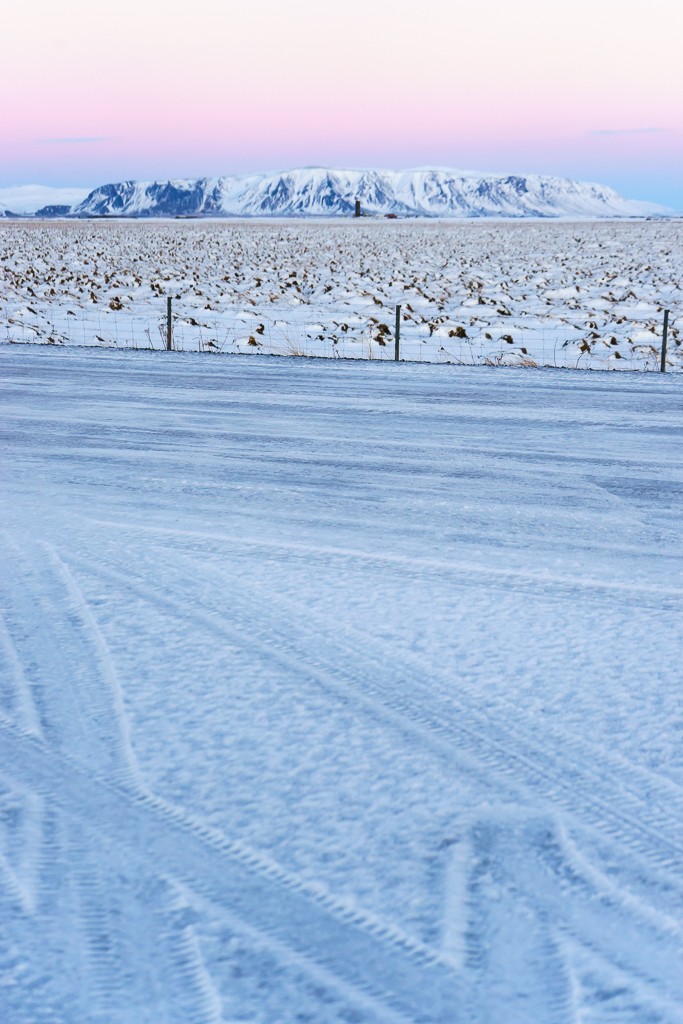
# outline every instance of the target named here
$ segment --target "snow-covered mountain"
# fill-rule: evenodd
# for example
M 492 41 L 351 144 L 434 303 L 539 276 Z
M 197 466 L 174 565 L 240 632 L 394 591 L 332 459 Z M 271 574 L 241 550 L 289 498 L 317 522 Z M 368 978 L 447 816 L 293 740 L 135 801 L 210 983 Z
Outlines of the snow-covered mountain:
M 343 170 L 309 168 L 272 174 L 263 174 L 155 182 L 126 182 L 101 186 L 72 208 L 72 214 L 91 216 L 350 216 L 358 198 L 364 214 L 443 217 L 633 217 L 669 212 L 655 204 L 625 199 L 608 186 L 560 178 L 531 175 L 480 174 L 444 169 L 422 169 L 403 171 Z

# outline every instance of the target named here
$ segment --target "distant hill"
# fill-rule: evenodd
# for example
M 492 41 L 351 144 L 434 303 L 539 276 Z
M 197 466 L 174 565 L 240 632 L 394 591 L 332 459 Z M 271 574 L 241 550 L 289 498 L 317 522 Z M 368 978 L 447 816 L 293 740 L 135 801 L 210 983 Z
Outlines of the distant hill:
M 357 198 L 365 215 L 386 215 L 459 218 L 498 217 L 639 217 L 670 212 L 656 204 L 626 199 L 607 186 L 548 176 L 483 174 L 443 169 L 425 169 L 402 171 L 348 170 L 309 168 L 278 173 L 152 182 L 129 181 L 104 185 L 92 191 L 83 201 L 71 207 L 71 215 L 82 216 L 174 217 L 179 216 L 272 216 L 289 217 L 312 216 L 352 216 Z
M 11 211 L 17 215 L 26 216 L 35 214 L 39 216 L 46 216 L 43 212 L 45 207 L 62 206 L 70 210 L 87 196 L 92 189 L 83 187 L 69 187 L 49 186 L 34 184 L 18 185 L 0 187 L 0 210 Z
M 34 215 L 39 218 L 45 218 L 64 217 L 69 215 L 71 211 L 71 207 L 67 205 L 55 204 L 49 204 L 36 211 Z

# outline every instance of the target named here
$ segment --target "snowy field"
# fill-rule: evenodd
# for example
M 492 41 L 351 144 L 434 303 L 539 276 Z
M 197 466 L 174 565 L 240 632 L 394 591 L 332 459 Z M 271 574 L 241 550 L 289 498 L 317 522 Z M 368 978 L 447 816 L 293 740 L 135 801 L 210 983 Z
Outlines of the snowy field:
M 162 348 L 165 344 L 166 295 L 173 296 L 175 345 L 183 350 L 314 355 L 346 358 L 393 359 L 395 306 L 401 304 L 401 352 L 404 359 L 445 363 L 526 365 L 612 369 L 658 369 L 664 308 L 671 309 L 669 369 L 683 369 L 683 221 L 599 222 L 441 222 L 383 221 L 164 222 L 8 222 L 0 225 L 0 309 L 6 341 L 117 347 Z
M 681 706 L 683 434 L 681 377 L 650 374 L 597 374 L 360 362 L 209 358 L 201 355 L 2 346 L 0 781 L 0 1020 L 9 1024 L 380 1024 L 674 1024 L 683 1020 L 683 758 Z M 36 228 L 36 238 L 164 238 L 171 228 Z

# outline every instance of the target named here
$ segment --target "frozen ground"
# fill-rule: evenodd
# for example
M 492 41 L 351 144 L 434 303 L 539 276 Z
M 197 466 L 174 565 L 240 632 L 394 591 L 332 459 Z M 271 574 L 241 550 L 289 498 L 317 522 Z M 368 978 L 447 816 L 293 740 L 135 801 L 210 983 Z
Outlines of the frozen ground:
M 555 223 L 379 221 L 347 222 L 11 222 L 0 224 L 0 309 L 6 341 L 149 348 L 165 345 L 166 295 L 173 296 L 175 343 L 180 349 L 251 353 L 297 354 L 370 359 L 392 359 L 396 303 L 402 305 L 402 356 L 412 360 L 473 364 L 494 363 L 612 369 L 658 369 L 664 308 L 671 309 L 669 369 L 683 369 L 683 221 Z
M 10 346 L 0 348 L 2 407 L 0 782 L 0 1020 L 18 1024 L 249 1024 L 421 1022 L 446 1024 L 674 1024 L 682 1019 L 683 771 L 681 684 L 683 438 L 681 377 L 453 367 L 232 358 Z

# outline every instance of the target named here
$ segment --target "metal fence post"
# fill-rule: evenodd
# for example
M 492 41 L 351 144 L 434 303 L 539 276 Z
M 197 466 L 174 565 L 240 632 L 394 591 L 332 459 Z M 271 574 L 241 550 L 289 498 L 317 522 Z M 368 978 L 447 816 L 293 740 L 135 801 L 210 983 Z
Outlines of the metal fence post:
M 665 308 L 664 312 L 663 329 L 661 351 L 660 373 L 666 372 L 666 360 L 667 342 L 668 328 L 669 310 Z
M 173 345 L 172 311 L 172 296 L 167 296 L 167 318 L 166 341 L 166 347 L 168 351 L 172 351 Z
M 400 355 L 400 318 L 401 306 L 396 304 L 395 333 L 395 353 L 394 357 L 395 361 L 399 361 Z

